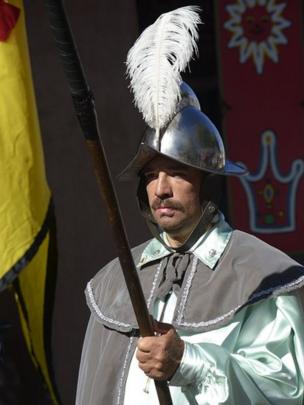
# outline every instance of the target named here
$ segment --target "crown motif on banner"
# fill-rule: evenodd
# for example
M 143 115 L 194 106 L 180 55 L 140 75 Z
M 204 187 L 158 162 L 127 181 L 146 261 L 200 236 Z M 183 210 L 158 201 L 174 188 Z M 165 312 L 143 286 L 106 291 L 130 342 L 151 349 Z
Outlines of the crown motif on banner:
M 256 173 L 243 177 L 240 179 L 246 193 L 249 208 L 250 226 L 251 231 L 258 233 L 277 233 L 290 232 L 295 230 L 296 222 L 296 200 L 298 183 L 304 171 L 304 161 L 300 159 L 294 160 L 292 163 L 290 172 L 284 176 L 279 172 L 276 148 L 276 136 L 273 131 L 267 130 L 261 134 L 261 151 L 259 167 Z

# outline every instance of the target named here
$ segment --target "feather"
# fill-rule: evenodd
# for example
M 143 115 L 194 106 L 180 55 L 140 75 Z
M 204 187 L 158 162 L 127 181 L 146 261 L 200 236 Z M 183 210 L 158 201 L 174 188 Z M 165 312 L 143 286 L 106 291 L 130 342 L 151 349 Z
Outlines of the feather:
M 158 132 L 163 128 L 176 113 L 177 104 L 181 97 L 180 92 L 181 72 L 185 70 L 193 55 L 198 53 L 196 42 L 198 38 L 198 26 L 201 22 L 199 15 L 200 8 L 196 6 L 186 6 L 161 15 L 153 24 L 145 29 L 128 53 L 127 60 L 127 73 L 130 79 L 130 86 L 134 95 L 134 102 L 147 124 Z

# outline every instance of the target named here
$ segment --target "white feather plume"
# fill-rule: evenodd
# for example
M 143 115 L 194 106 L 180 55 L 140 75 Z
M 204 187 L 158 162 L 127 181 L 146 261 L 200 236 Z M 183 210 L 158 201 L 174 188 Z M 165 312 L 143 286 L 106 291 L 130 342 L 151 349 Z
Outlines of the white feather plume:
M 182 80 L 180 74 L 187 66 L 193 55 L 198 53 L 196 42 L 198 38 L 198 26 L 201 22 L 199 15 L 200 8 L 196 6 L 189 6 L 179 8 L 173 11 L 163 14 L 150 26 L 146 28 L 130 50 L 127 57 L 127 73 L 130 78 L 130 85 L 134 95 L 134 101 L 136 106 L 143 115 L 144 119 L 148 125 L 158 131 L 166 125 L 175 113 L 177 104 L 180 99 L 180 84 Z

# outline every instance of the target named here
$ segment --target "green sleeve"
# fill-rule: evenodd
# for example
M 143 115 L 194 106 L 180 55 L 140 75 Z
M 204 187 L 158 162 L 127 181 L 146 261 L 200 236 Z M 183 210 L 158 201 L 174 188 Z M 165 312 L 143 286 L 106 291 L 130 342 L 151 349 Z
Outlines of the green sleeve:
M 236 316 L 230 326 L 210 332 L 189 336 L 181 336 L 185 341 L 185 350 L 181 365 L 171 381 L 171 385 L 182 386 L 194 395 L 198 404 L 274 404 L 278 405 L 295 404 L 303 405 L 304 377 L 304 319 L 303 312 L 296 294 L 287 294 L 274 298 L 269 298 L 241 310 Z

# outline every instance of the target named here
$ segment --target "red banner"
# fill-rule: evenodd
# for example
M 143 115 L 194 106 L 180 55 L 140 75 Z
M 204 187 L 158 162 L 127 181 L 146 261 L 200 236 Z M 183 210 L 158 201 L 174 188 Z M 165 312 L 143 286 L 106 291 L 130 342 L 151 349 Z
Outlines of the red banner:
M 230 210 L 233 226 L 255 234 L 269 243 L 289 253 L 298 253 L 304 251 L 304 124 L 304 81 L 303 12 L 301 0 L 217 0 L 219 52 L 219 66 L 220 70 L 222 99 L 225 109 L 223 128 L 229 158 L 243 162 L 249 169 L 250 175 L 239 180 L 229 179 L 229 192 Z
M 5 0 L 0 0 L 0 41 L 5 41 L 7 40 L 9 36 L 11 31 L 15 26 L 19 16 L 20 10 L 19 8 L 5 2 L 3 1 Z

